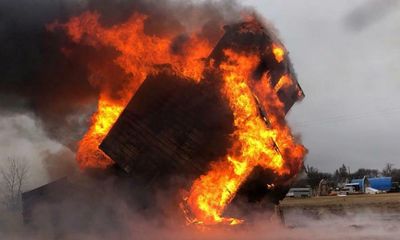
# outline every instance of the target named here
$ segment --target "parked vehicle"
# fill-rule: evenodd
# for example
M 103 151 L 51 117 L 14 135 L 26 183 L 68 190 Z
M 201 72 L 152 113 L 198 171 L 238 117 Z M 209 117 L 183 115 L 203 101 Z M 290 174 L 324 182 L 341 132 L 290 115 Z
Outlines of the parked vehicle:
M 287 194 L 285 195 L 288 197 L 300 198 L 305 197 L 310 197 L 312 196 L 312 192 L 311 188 L 291 188 Z

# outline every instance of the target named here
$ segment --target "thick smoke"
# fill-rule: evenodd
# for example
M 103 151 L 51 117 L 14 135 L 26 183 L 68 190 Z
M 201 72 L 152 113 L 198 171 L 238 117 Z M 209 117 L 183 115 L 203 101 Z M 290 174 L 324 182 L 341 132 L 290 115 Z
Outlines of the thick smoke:
M 46 151 L 42 152 L 43 159 L 42 160 L 48 174 L 48 178 L 52 180 L 56 179 L 76 173 L 77 169 L 75 157 L 75 155 L 73 152 L 66 148 L 65 148 L 53 153 Z
M 119 179 L 107 177 L 100 180 L 86 179 L 79 175 L 78 179 L 69 179 L 73 182 L 79 182 L 79 188 L 84 189 L 89 188 L 93 191 L 83 192 L 56 204 L 49 203 L 43 205 L 34 214 L 37 220 L 30 228 L 21 226 L 18 218 L 10 214 L 1 215 L 0 239 L 31 239 L 35 240 L 66 239 L 98 240 L 105 239 L 163 239 L 172 240 L 191 239 L 195 240 L 206 239 L 214 240 L 231 239 L 248 239 L 252 240 L 261 239 L 285 240 L 290 239 L 296 240 L 321 239 L 397 239 L 400 232 L 397 227 L 399 215 L 392 212 L 385 212 L 377 208 L 373 210 L 360 208 L 334 213 L 322 209 L 318 212 L 308 211 L 300 208 L 284 211 L 286 226 L 265 214 L 253 214 L 251 223 L 234 227 L 220 227 L 198 228 L 194 226 L 186 226 L 183 220 L 181 212 L 172 207 L 175 200 L 174 194 L 167 189 L 161 190 L 154 195 L 151 202 L 146 202 L 146 196 L 137 197 L 130 201 L 120 196 L 128 191 L 129 186 L 123 184 L 116 188 L 116 184 L 121 184 Z M 51 214 L 56 209 L 64 217 L 55 221 Z M 143 189 L 135 189 L 138 196 L 142 194 Z M 146 210 L 146 206 L 152 204 L 152 210 Z M 72 218 L 71 216 L 79 216 L 79 218 Z
M 0 9 L 2 18 L 0 32 L 2 49 L 0 56 L 2 77 L 0 83 L 1 108 L 2 113 L 25 112 L 33 113 L 40 120 L 44 122 L 44 127 L 51 136 L 57 137 L 65 143 L 69 143 L 65 134 L 66 129 L 75 133 L 79 131 L 79 127 L 71 127 L 75 125 L 80 126 L 79 112 L 84 113 L 82 103 L 87 103 L 94 96 L 93 91 L 86 80 L 84 68 L 77 62 L 69 61 L 62 56 L 59 43 L 61 39 L 47 34 L 44 27 L 46 23 L 53 21 L 58 18 L 67 19 L 68 15 L 75 13 L 78 6 L 76 2 L 67 3 L 48 1 L 23 1 L 18 3 L 11 1 L 2 1 Z
M 100 47 L 85 46 L 74 43 L 61 31 L 50 31 L 45 27 L 54 22 L 65 22 L 72 17 L 87 11 L 98 12 L 101 16 L 100 22 L 107 27 L 124 21 L 135 12 L 139 12 L 148 16 L 144 30 L 146 34 L 160 36 L 171 34 L 178 36 L 172 49 L 179 55 L 179 47 L 185 40 L 185 34 L 193 30 L 198 30 L 212 42 L 216 42 L 222 31 L 220 25 L 240 17 L 241 7 L 232 1 L 192 3 L 187 1 L 154 1 L 134 0 L 110 1 L 104 0 L 90 1 L 52 1 L 48 0 L 40 1 L 11 1 L 1 0 L 0 5 L 0 43 L 2 47 L 0 54 L 0 71 L 2 75 L 0 82 L 0 110 L 2 114 L 29 113 L 42 123 L 43 128 L 50 137 L 73 149 L 76 143 L 86 130 L 90 114 L 95 110 L 99 84 L 109 83 L 110 91 L 117 93 L 119 89 L 123 88 L 123 84 L 110 84 L 116 82 L 123 83 L 129 77 L 120 67 L 112 62 L 118 55 L 115 49 Z

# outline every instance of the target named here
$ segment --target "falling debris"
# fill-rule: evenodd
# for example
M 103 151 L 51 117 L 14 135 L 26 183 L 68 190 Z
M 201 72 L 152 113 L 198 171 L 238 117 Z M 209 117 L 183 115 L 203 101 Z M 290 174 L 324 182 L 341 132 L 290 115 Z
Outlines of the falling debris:
M 296 101 L 302 99 L 303 93 L 296 80 L 289 61 L 282 48 L 277 49 L 276 37 L 267 31 L 255 18 L 250 21 L 225 27 L 226 32 L 207 59 L 207 63 L 200 81 L 186 77 L 171 67 L 161 66 L 148 76 L 120 116 L 100 146 L 108 156 L 134 177 L 155 184 L 164 182 L 168 177 L 180 175 L 190 179 L 196 178 L 181 206 L 189 221 L 193 223 L 215 224 L 223 222 L 231 224 L 241 223 L 239 219 L 222 217 L 227 206 L 234 198 L 239 189 L 256 167 L 260 166 L 264 169 L 272 170 L 271 174 L 284 178 L 293 177 L 300 171 L 305 148 L 296 142 L 284 120 L 285 114 Z

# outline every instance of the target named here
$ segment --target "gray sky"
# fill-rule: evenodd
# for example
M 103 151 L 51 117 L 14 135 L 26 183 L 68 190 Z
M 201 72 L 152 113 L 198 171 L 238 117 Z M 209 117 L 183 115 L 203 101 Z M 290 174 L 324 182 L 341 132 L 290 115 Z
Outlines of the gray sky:
M 261 14 L 275 25 L 288 49 L 301 85 L 307 95 L 304 101 L 295 105 L 287 117 L 296 134 L 301 135 L 303 143 L 310 150 L 305 162 L 324 171 L 333 171 L 343 163 L 355 170 L 361 167 L 382 169 L 386 162 L 394 163 L 400 169 L 400 149 L 398 142 L 400 115 L 400 68 L 396 66 L 400 59 L 400 4 L 394 0 L 322 0 L 246 0 L 241 3 L 255 7 Z M 58 143 L 48 139 L 42 129 L 28 115 L 18 114 L 11 116 L 0 116 L 0 151 L 3 157 L 12 156 L 27 160 L 32 167 L 30 183 L 28 187 L 43 184 L 49 180 L 43 159 L 51 153 L 61 152 L 61 158 L 73 159 L 73 153 Z
M 244 3 L 255 7 L 263 16 L 271 21 L 279 31 L 280 35 L 289 51 L 301 85 L 306 95 L 303 102 L 293 106 L 288 118 L 295 132 L 301 134 L 304 145 L 310 150 L 305 163 L 313 165 L 324 171 L 332 171 L 343 163 L 350 166 L 352 171 L 361 167 L 382 168 L 386 162 L 394 163 L 396 167 L 400 167 L 399 127 L 400 119 L 400 69 L 397 65 L 400 61 L 400 1 L 384 0 L 326 0 L 322 1 L 312 0 L 265 0 L 261 1 L 247 0 Z

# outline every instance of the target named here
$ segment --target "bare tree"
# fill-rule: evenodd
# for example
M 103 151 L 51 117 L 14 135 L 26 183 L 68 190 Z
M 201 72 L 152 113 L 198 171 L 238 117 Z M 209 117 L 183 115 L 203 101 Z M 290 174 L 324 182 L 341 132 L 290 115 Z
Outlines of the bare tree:
M 332 174 L 328 173 L 321 172 L 316 168 L 312 166 L 307 165 L 305 169 L 305 171 L 307 175 L 307 182 L 313 189 L 317 189 L 321 180 L 324 179 L 328 181 L 331 181 L 332 177 Z
M 394 164 L 390 163 L 387 163 L 383 170 L 382 171 L 382 175 L 385 176 L 389 177 L 392 176 L 393 168 Z
M 349 167 L 348 167 L 343 164 L 342 165 L 342 166 L 337 169 L 334 174 L 334 178 L 335 178 L 337 183 L 342 184 L 346 183 L 349 180 L 350 176 L 350 171 Z
M 370 178 L 374 178 L 379 176 L 379 170 L 377 169 L 371 169 L 361 168 L 351 174 L 350 175 L 351 179 L 361 179 L 365 176 Z
M 25 162 L 18 161 L 14 158 L 8 158 L 7 164 L 0 169 L 0 173 L 1 181 L 4 186 L 4 204 L 12 210 L 16 210 L 20 209 L 21 204 L 21 200 L 22 188 L 26 180 L 27 176 L 27 166 Z

